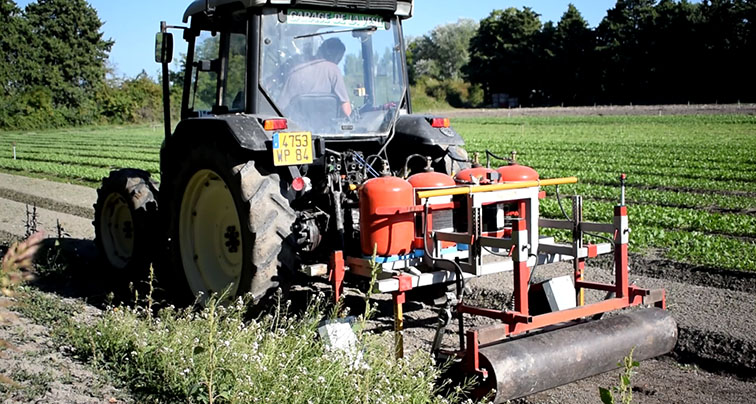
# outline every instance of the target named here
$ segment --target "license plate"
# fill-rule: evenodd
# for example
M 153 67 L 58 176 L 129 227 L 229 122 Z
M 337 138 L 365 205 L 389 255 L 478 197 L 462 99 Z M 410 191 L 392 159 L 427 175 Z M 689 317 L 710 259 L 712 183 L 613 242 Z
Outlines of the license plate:
M 297 165 L 312 164 L 313 160 L 313 156 L 312 137 L 310 132 L 282 132 L 273 134 L 273 158 L 275 166 L 282 166 Z

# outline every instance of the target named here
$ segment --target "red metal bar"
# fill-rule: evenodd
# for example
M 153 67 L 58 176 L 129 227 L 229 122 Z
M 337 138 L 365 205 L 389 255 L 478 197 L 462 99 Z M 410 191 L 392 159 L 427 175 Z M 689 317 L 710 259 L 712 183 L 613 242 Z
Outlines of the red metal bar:
M 594 258 L 598 256 L 598 245 L 594 244 L 586 244 L 585 247 L 587 248 L 588 258 Z
M 666 304 L 666 290 L 662 290 L 662 300 L 656 303 L 655 302 L 655 307 L 661 308 L 661 309 L 665 310 L 667 309 Z
M 329 280 L 331 283 L 333 290 L 333 294 L 335 303 L 338 303 L 343 293 L 343 283 L 345 275 L 345 268 L 343 255 L 343 251 L 334 251 L 331 255 L 329 265 L 330 272 L 329 273 Z
M 636 306 L 642 304 L 642 299 L 631 303 L 626 298 L 614 298 L 570 309 L 548 313 L 536 316 L 523 316 L 518 313 L 507 311 L 503 311 L 460 305 L 456 309 L 463 313 L 482 316 L 499 320 L 508 325 L 508 331 L 502 334 L 501 338 L 519 334 L 528 331 L 542 328 L 548 326 L 574 320 L 628 307 Z
M 527 316 L 529 313 L 529 307 L 528 294 L 530 275 L 530 269 L 527 264 L 528 256 L 527 252 L 523 253 L 523 250 L 527 244 L 527 221 L 523 218 L 513 221 L 512 228 L 514 247 L 517 253 L 512 255 L 515 262 L 514 273 L 514 284 L 515 310 L 520 313 Z M 520 209 L 526 204 L 520 203 Z M 526 235 L 523 240 L 523 234 Z
M 468 373 L 480 372 L 479 349 L 478 331 L 472 330 L 466 333 L 467 347 L 467 353 L 463 365 L 465 369 Z
M 584 275 L 585 271 L 586 263 L 584 258 L 576 259 L 574 273 L 574 277 L 576 293 L 576 305 L 581 306 L 585 304 L 584 297 L 584 291 L 580 285 L 584 280 Z

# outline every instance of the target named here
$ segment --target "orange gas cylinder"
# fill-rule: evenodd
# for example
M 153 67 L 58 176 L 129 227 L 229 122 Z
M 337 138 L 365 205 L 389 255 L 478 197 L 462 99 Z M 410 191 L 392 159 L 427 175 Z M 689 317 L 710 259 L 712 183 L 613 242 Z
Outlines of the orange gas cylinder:
M 489 168 L 483 167 L 473 167 L 461 171 L 454 177 L 457 183 L 469 185 L 470 184 L 489 184 L 499 182 L 495 180 L 491 181 L 491 174 L 497 176 L 495 171 Z
M 539 175 L 537 171 L 530 167 L 520 165 L 515 163 L 498 168 L 497 171 L 500 175 L 500 182 L 511 182 L 534 181 L 539 179 Z
M 447 188 L 456 186 L 455 180 L 446 174 L 435 172 L 423 172 L 411 176 L 408 180 L 416 190 L 438 189 Z M 440 231 L 453 232 L 453 209 L 442 210 L 434 211 L 428 214 L 428 240 L 432 240 L 430 237 L 432 231 Z M 452 202 L 452 196 L 442 196 L 428 199 L 429 204 L 443 204 Z M 418 234 L 415 242 L 414 247 L 418 249 L 424 249 L 422 234 Z M 450 247 L 456 244 L 449 242 L 441 242 L 442 248 Z M 429 251 L 433 251 L 433 246 L 429 244 Z
M 411 251 L 414 235 L 414 213 L 378 214 L 377 209 L 382 208 L 405 208 L 414 206 L 414 194 L 412 185 L 405 180 L 395 177 L 382 177 L 371 179 L 364 183 L 359 192 L 360 211 L 361 247 L 363 254 L 371 255 L 377 245 L 377 256 L 387 256 L 407 254 Z

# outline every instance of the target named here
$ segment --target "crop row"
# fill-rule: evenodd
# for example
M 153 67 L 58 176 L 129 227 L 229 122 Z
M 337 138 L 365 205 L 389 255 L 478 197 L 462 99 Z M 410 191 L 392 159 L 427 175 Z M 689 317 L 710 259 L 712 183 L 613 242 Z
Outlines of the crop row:
M 628 213 L 631 224 L 680 230 L 697 231 L 713 234 L 756 238 L 756 215 L 746 215 L 731 213 L 713 213 L 699 210 L 649 205 L 642 205 L 638 206 L 628 206 Z M 586 220 L 605 222 L 611 222 L 613 213 L 614 203 L 591 201 L 585 201 L 583 215 Z M 555 198 L 548 198 L 541 203 L 541 212 L 544 216 L 557 218 L 562 216 Z M 567 209 L 571 209 L 571 202 L 563 197 L 563 206 Z
M 709 179 L 693 179 L 681 177 L 654 175 L 637 174 L 632 172 L 627 172 L 628 176 L 627 183 L 628 186 L 646 187 L 677 188 L 684 190 L 721 191 L 729 193 L 735 191 L 738 193 L 756 193 L 756 183 L 727 180 Z M 542 169 L 538 170 L 543 178 L 553 178 L 573 176 L 577 176 L 581 181 L 593 184 L 606 185 L 611 185 L 616 184 L 619 172 L 596 172 L 590 169 L 574 170 L 564 170 Z
M 15 160 L 11 158 L 0 157 L 0 169 L 43 174 L 51 175 L 57 177 L 75 179 L 95 183 L 99 183 L 112 169 L 130 167 L 126 165 L 118 166 L 112 165 L 108 167 L 97 167 L 89 165 L 67 164 L 62 164 L 59 162 L 35 161 Z M 149 170 L 157 180 L 159 178 L 159 170 Z
M 630 250 L 634 252 L 642 252 L 649 247 L 664 248 L 668 257 L 677 261 L 695 265 L 746 271 L 753 271 L 756 266 L 756 241 L 745 241 L 727 236 L 694 231 L 688 231 L 648 226 L 631 226 L 630 245 Z M 569 235 L 562 230 L 545 229 L 542 234 L 556 237 L 562 240 L 569 240 Z M 604 240 L 597 240 L 594 242 L 604 242 Z
M 710 210 L 744 211 L 750 209 L 756 209 L 756 197 L 710 193 L 694 193 L 668 190 L 669 191 L 628 187 L 626 191 L 626 197 L 629 205 L 637 204 L 666 206 L 682 208 Z M 580 183 L 563 187 L 562 192 L 564 196 L 571 193 L 594 199 L 619 201 L 620 190 L 618 180 L 616 185 L 603 185 Z M 546 190 L 551 194 L 554 190 Z
M 136 164 L 140 165 L 149 164 L 155 164 L 159 163 L 159 153 L 128 152 L 108 150 L 92 151 L 86 150 L 54 151 L 23 152 L 17 153 L 17 158 L 21 159 L 39 161 L 58 161 L 70 163 L 79 163 L 106 166 L 114 164 Z

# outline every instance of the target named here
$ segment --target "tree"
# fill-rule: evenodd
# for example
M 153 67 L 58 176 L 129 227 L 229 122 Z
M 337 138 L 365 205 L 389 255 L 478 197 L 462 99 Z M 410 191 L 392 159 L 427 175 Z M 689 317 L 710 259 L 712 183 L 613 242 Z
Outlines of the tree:
M 113 44 L 111 40 L 105 40 L 101 31 L 103 25 L 96 12 L 85 0 L 39 0 L 27 6 L 25 14 L 31 29 L 30 43 L 37 49 L 34 61 L 39 68 L 31 70 L 29 80 L 33 85 L 51 89 L 55 106 L 74 109 L 80 109 L 90 103 L 96 90 L 101 88 L 104 84 L 108 54 Z
M 700 26 L 700 39 L 704 47 L 699 58 L 701 67 L 698 78 L 702 83 L 701 90 L 710 100 L 722 102 L 736 102 L 744 96 L 752 97 L 756 90 L 756 80 L 753 73 L 756 68 L 753 58 L 756 48 L 756 31 L 753 26 L 756 21 L 756 0 L 707 0 L 700 4 L 701 14 L 706 17 Z
M 556 83 L 553 89 L 555 101 L 569 105 L 583 105 L 592 101 L 592 97 L 597 89 L 596 79 L 599 69 L 595 54 L 595 39 L 594 32 L 589 28 L 588 24 L 576 7 L 571 2 L 556 27 L 555 40 L 555 51 L 552 77 L 555 77 Z
M 650 91 L 649 101 L 656 103 L 683 103 L 700 99 L 701 94 L 700 87 L 690 83 L 699 83 L 698 77 L 701 70 L 701 59 L 704 40 L 702 36 L 701 25 L 703 18 L 697 5 L 685 1 L 661 0 L 656 6 L 656 18 L 650 35 L 655 38 L 654 47 L 650 49 L 649 55 L 655 62 L 655 67 L 649 79 Z
M 465 71 L 472 82 L 481 84 L 489 97 L 492 93 L 506 93 L 520 98 L 521 103 L 531 99 L 533 93 L 538 92 L 536 85 L 538 79 L 535 67 L 539 60 L 536 44 L 541 27 L 539 15 L 526 6 L 521 10 L 514 8 L 503 10 L 495 10 L 480 22 L 479 28 L 470 43 L 470 61 Z
M 7 97 L 20 91 L 24 83 L 23 77 L 28 61 L 29 53 L 33 48 L 29 47 L 27 42 L 29 27 L 20 10 L 13 0 L 0 0 L 0 46 L 0 99 Z
M 652 89 L 649 78 L 655 69 L 655 62 L 651 56 L 650 51 L 655 45 L 652 28 L 656 17 L 655 0 L 618 0 L 614 8 L 609 10 L 597 29 L 598 50 L 601 57 L 600 61 L 605 68 L 602 79 L 604 100 L 623 103 L 642 102 L 647 99 L 649 93 Z
M 416 75 L 427 75 L 439 80 L 458 79 L 462 77 L 461 68 L 469 62 L 469 46 L 471 38 L 475 35 L 478 25 L 473 19 L 459 19 L 457 22 L 438 26 L 433 29 L 430 34 L 412 41 L 409 46 Z

